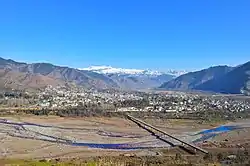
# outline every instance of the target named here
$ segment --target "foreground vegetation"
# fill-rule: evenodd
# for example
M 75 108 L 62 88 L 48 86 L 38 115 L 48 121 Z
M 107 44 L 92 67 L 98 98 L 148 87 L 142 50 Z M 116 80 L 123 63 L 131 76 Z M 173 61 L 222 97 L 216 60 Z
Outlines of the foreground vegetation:
M 243 151 L 237 151 L 234 155 L 230 155 L 227 153 L 222 153 L 216 152 L 211 154 L 203 155 L 184 155 L 177 153 L 174 155 L 168 156 L 162 155 L 164 156 L 147 156 L 143 157 L 131 156 L 119 156 L 115 157 L 109 156 L 97 157 L 81 159 L 80 158 L 66 159 L 52 159 L 30 160 L 0 159 L 0 166 L 4 165 L 13 166 L 72 166 L 129 166 L 218 166 L 222 165 L 245 166 L 250 166 L 250 160 L 249 151 L 245 150 Z
M 210 165 L 208 164 L 215 165 L 220 165 L 219 163 L 213 162 L 207 162 L 203 161 L 203 163 L 197 162 L 191 163 L 185 160 L 176 158 L 176 157 L 159 158 L 153 157 L 145 157 L 141 158 L 137 157 L 102 157 L 98 158 L 95 158 L 86 160 L 74 159 L 73 159 L 69 161 L 51 160 L 12 160 L 0 160 L 0 165 L 17 166 L 15 165 L 24 166 L 72 166 L 70 165 L 77 166 L 195 166 Z
M 24 108 L 0 108 L 0 114 L 1 116 L 14 115 L 28 115 L 47 116 L 51 115 L 63 117 L 118 117 L 125 118 L 127 113 L 135 117 L 140 118 L 145 118 L 145 117 L 149 118 L 172 119 L 183 119 L 198 120 L 202 122 L 209 122 L 213 123 L 226 121 L 228 120 L 230 121 L 235 120 L 241 118 L 250 118 L 250 111 L 248 110 L 241 112 L 216 111 L 214 110 L 199 111 L 194 113 L 178 113 L 156 112 L 146 112 L 142 111 L 136 112 L 132 111 L 132 112 L 128 111 L 124 112 L 116 112 L 113 110 L 91 109 L 82 108 L 78 108 L 56 109 L 46 109 Z

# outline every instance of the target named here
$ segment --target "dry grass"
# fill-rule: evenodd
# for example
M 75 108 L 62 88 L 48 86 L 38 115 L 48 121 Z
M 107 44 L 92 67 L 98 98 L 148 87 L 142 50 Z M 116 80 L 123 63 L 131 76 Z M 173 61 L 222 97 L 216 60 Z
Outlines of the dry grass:
M 18 165 L 21 166 L 30 166 L 28 165 L 35 166 L 71 166 L 69 165 L 78 166 L 204 166 L 211 165 L 216 166 L 221 164 L 219 164 L 215 162 L 212 162 L 208 163 L 204 161 L 200 162 L 196 161 L 192 161 L 192 163 L 189 161 L 185 159 L 180 160 L 172 157 L 145 157 L 141 158 L 137 157 L 98 157 L 100 158 L 82 159 L 77 159 L 60 161 L 59 159 L 53 160 L 17 160 L 11 159 L 13 160 L 0 160 L 0 166 L 3 165 L 14 166 Z

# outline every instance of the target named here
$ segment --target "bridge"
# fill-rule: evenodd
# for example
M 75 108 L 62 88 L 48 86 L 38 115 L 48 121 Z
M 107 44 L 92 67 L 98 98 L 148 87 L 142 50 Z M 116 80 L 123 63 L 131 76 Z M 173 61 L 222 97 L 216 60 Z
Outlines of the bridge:
M 146 130 L 151 133 L 152 133 L 158 137 L 156 138 L 159 138 L 163 141 L 168 143 L 168 144 L 172 145 L 174 144 L 170 142 L 165 139 L 161 138 L 159 137 L 161 136 L 157 135 L 156 134 L 152 129 L 158 132 L 159 133 L 160 133 L 179 142 L 192 148 L 196 150 L 194 151 L 199 151 L 205 154 L 209 154 L 207 153 L 209 152 L 199 147 L 184 141 L 170 134 L 155 127 L 147 123 L 132 116 L 128 115 L 127 114 L 127 118 L 137 124 L 141 126 L 143 126 L 143 125 L 147 127 L 148 128 L 142 127 Z M 186 151 L 188 151 L 187 149 Z

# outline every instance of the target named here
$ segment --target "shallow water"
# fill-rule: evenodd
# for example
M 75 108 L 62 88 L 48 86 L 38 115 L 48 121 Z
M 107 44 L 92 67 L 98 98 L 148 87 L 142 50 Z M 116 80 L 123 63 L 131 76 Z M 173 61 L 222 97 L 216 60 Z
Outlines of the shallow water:
M 71 128 L 49 125 L 45 125 L 33 123 L 23 122 L 13 122 L 9 120 L 5 119 L 0 119 L 0 125 L 2 125 L 2 130 L 0 130 L 0 133 L 7 133 L 13 137 L 16 137 L 26 139 L 32 139 L 45 141 L 50 142 L 63 144 L 75 146 L 81 146 L 91 148 L 110 149 L 129 150 L 144 149 L 160 147 L 169 147 L 169 145 L 165 143 L 154 137 L 147 136 L 130 133 L 125 134 L 127 133 L 110 132 L 102 130 L 95 129 L 79 128 Z M 64 138 L 60 137 L 55 134 L 51 134 L 55 129 L 60 130 L 56 132 L 63 133 L 68 131 L 73 132 L 77 134 L 89 134 L 89 130 L 90 131 L 99 136 L 105 138 L 105 137 L 121 139 L 119 138 L 126 138 L 131 139 L 131 142 L 123 143 L 101 143 L 85 142 L 83 137 L 82 140 L 73 140 L 69 138 Z M 219 126 L 215 128 L 203 130 L 193 135 L 187 135 L 183 133 L 181 137 L 187 137 L 188 142 L 197 143 L 205 141 L 211 139 L 216 136 L 220 134 L 244 128 L 244 127 L 240 126 L 236 124 L 229 125 L 225 125 Z M 9 128 L 8 132 L 5 131 L 6 127 Z M 147 139 L 147 137 L 150 137 L 150 139 Z
M 71 130 L 75 128 L 68 128 L 49 125 L 45 125 L 32 123 L 24 122 L 13 122 L 6 119 L 0 119 L 0 124 L 5 125 L 12 128 L 8 131 L 10 132 L 12 130 L 12 133 L 9 133 L 11 136 L 20 138 L 29 139 L 33 139 L 45 141 L 54 143 L 58 143 L 75 146 L 82 146 L 91 148 L 112 149 L 128 150 L 145 149 L 151 148 L 153 147 L 149 147 L 145 144 L 141 143 L 125 143 L 115 144 L 109 143 L 111 144 L 103 143 L 91 143 L 85 142 L 75 141 L 68 139 L 61 138 L 56 136 L 43 133 L 41 132 L 47 130 L 50 128 L 54 128 L 66 130 Z M 96 130 L 96 134 L 106 137 L 123 138 L 142 138 L 143 136 L 132 134 L 127 135 L 123 133 L 115 133 L 98 130 Z M 84 130 L 89 130 L 87 129 L 75 129 L 80 131 L 77 132 L 84 132 Z M 34 127 L 38 127 L 35 130 Z
M 204 131 L 199 132 L 196 134 L 194 135 L 202 135 L 200 136 L 202 137 L 195 140 L 191 142 L 195 143 L 202 142 L 210 139 L 215 137 L 216 136 L 220 134 L 229 132 L 240 129 L 245 128 L 240 126 L 234 125 L 236 126 L 230 125 L 231 126 L 227 125 L 229 126 L 225 125 L 221 125 L 223 126 L 219 126 L 215 128 L 203 130 Z

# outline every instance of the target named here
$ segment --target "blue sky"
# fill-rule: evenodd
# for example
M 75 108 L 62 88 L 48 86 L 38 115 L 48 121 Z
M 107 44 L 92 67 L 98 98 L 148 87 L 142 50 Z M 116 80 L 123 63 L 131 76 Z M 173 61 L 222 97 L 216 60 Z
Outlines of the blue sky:
M 250 60 L 250 0 L 178 0 L 174 1 L 162 0 L 123 0 L 125 1 L 110 0 L 0 0 L 0 56 L 6 58 L 11 58 L 15 60 L 29 62 L 47 62 L 74 67 L 86 67 L 92 65 L 110 65 L 115 67 L 134 68 L 145 68 L 161 70 L 174 69 L 182 69 L 193 70 L 221 64 L 236 65 Z

